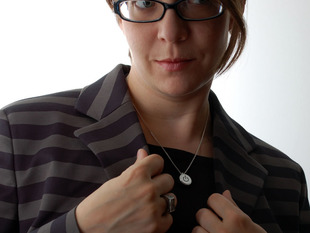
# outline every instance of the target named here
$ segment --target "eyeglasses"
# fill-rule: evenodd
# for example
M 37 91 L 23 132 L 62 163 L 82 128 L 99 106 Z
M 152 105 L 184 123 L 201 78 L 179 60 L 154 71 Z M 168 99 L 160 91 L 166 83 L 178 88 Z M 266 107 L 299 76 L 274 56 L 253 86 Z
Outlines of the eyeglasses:
M 179 17 L 184 20 L 189 21 L 201 21 L 206 20 L 213 19 L 222 15 L 224 11 L 223 3 L 219 0 L 180 0 L 172 4 L 170 4 L 156 0 L 120 0 L 114 3 L 114 12 L 120 16 L 124 20 L 132 22 L 140 23 L 144 23 L 155 22 L 161 20 L 164 16 L 167 9 L 174 9 Z

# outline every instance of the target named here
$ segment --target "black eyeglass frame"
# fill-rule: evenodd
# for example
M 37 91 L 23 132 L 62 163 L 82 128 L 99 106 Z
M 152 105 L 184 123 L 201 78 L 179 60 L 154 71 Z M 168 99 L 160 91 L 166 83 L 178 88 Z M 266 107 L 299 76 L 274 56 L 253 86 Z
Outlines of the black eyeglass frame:
M 224 14 L 225 9 L 222 3 L 221 2 L 222 10 L 218 15 L 216 15 L 211 17 L 200 19 L 192 19 L 184 18 L 178 11 L 177 6 L 181 3 L 188 0 L 180 0 L 176 2 L 171 4 L 156 0 L 145 0 L 147 1 L 151 1 L 156 2 L 162 5 L 163 5 L 164 9 L 163 13 L 161 17 L 157 19 L 149 21 L 139 21 L 131 20 L 127 18 L 123 17 L 120 11 L 120 5 L 123 1 L 124 2 L 129 0 L 121 0 L 113 2 L 113 5 L 114 13 L 120 16 L 120 18 L 126 21 L 137 23 L 148 23 L 160 21 L 164 16 L 165 14 L 168 9 L 174 9 L 176 13 L 182 20 L 187 21 L 201 21 L 210 20 L 219 17 Z

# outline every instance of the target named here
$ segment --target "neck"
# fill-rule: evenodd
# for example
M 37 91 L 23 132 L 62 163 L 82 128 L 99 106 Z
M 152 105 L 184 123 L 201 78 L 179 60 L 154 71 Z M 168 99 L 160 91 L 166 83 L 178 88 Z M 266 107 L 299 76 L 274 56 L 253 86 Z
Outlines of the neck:
M 210 88 L 209 86 L 202 87 L 197 93 L 189 94 L 188 96 L 176 97 L 168 96 L 155 93 L 143 88 L 139 88 L 128 80 L 129 88 L 133 102 L 140 115 L 140 122 L 147 141 L 150 144 L 158 145 L 157 141 L 153 137 L 150 132 L 151 130 L 163 146 L 185 150 L 194 153 L 200 140 L 207 117 L 208 121 L 205 135 L 206 139 L 211 137 L 211 120 L 209 116 L 209 108 L 208 99 Z M 200 150 L 203 151 L 206 146 L 203 143 Z M 198 154 L 206 154 L 201 152 Z

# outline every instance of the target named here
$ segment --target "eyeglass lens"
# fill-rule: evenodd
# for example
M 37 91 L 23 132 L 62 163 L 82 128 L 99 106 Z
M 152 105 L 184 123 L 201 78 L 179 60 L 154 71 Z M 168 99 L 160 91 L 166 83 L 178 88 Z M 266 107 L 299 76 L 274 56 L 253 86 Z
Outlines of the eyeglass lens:
M 128 0 L 120 3 L 119 8 L 121 14 L 123 18 L 128 19 L 132 21 L 152 21 L 157 20 L 161 18 L 165 11 L 164 4 L 156 1 L 148 0 L 149 1 L 141 0 Z M 184 19 L 193 20 L 206 19 L 218 16 L 222 13 L 223 9 L 221 2 L 217 0 L 185 0 L 187 1 L 182 1 L 177 4 L 177 10 L 179 15 Z

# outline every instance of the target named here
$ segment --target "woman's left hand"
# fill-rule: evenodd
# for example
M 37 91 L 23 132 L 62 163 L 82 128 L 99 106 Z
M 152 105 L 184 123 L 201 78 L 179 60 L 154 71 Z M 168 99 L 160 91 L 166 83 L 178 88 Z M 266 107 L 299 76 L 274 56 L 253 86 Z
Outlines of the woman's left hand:
M 207 202 L 209 209 L 205 208 L 199 210 L 196 215 L 196 218 L 199 225 L 193 229 L 192 233 L 215 233 L 219 232 L 236 233 L 266 233 L 266 231 L 257 224 L 252 221 L 250 217 L 243 212 L 235 203 L 232 198 L 229 190 L 226 190 L 223 195 L 219 194 L 212 194 L 209 198 Z

